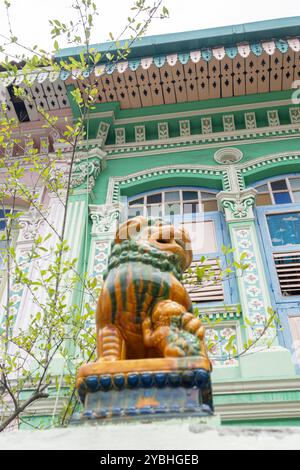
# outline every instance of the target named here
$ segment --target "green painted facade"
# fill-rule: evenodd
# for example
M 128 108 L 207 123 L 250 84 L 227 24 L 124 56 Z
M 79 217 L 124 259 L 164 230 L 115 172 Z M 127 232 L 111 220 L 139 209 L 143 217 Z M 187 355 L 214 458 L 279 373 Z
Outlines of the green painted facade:
M 71 243 L 82 272 L 88 268 L 89 273 L 101 280 L 118 220 L 118 204 L 131 197 L 163 188 L 189 187 L 206 188 L 216 192 L 224 229 L 237 256 L 247 247 L 255 275 L 260 306 L 256 311 L 264 318 L 268 318 L 270 307 L 277 308 L 272 293 L 272 283 L 265 260 L 256 209 L 254 186 L 260 181 L 286 175 L 300 175 L 300 105 L 292 102 L 292 90 L 134 109 L 121 110 L 118 102 L 98 104 L 90 116 L 86 141 L 77 154 L 88 167 L 93 160 L 101 163 L 100 171 L 91 168 L 92 185 L 88 178 L 75 184 L 69 202 L 69 230 L 71 235 L 75 222 L 80 221 L 80 233 Z M 300 425 L 300 376 L 293 357 L 292 345 L 287 343 L 273 328 L 258 344 L 258 349 L 249 354 L 242 354 L 234 365 L 216 365 L 213 374 L 216 410 L 221 413 L 222 422 L 229 425 L 296 426 Z M 222 318 L 221 326 L 236 327 L 240 350 L 251 336 L 245 319 L 250 316 L 253 297 L 245 276 L 238 276 L 235 282 L 236 302 L 225 307 L 224 302 L 203 305 L 203 310 L 213 318 Z M 218 30 L 213 40 L 208 32 L 145 39 L 133 52 L 133 57 L 139 57 L 155 49 L 155 53 L 171 53 L 211 44 L 219 36 L 224 45 L 232 42 L 233 27 Z M 275 37 L 298 30 L 299 18 L 288 21 L 258 23 L 254 28 L 237 28 L 236 42 L 243 40 L 259 40 L 269 35 Z M 216 151 L 240 150 L 242 158 L 234 164 L 220 163 L 215 160 Z M 168 135 L 163 137 L 159 133 L 159 123 L 167 123 Z M 143 140 L 136 142 L 136 126 L 143 126 Z M 226 131 L 224 119 L 231 115 L 234 127 Z M 255 113 L 256 125 L 248 127 L 248 113 Z M 189 121 L 189 132 L 185 134 L 181 131 L 181 121 Z M 209 119 L 211 127 L 210 132 L 204 132 L 202 119 Z M 78 50 L 64 50 L 60 56 L 76 55 Z M 294 305 L 300 319 L 300 302 L 296 299 Z M 89 300 L 74 296 L 74 301 L 83 303 Z M 116 142 L 116 136 L 121 128 L 122 141 Z M 105 138 L 99 136 L 104 122 Z M 78 110 L 72 105 L 74 117 L 78 116 Z M 237 313 L 236 304 L 241 304 L 241 312 Z M 72 88 L 69 84 L 69 100 Z

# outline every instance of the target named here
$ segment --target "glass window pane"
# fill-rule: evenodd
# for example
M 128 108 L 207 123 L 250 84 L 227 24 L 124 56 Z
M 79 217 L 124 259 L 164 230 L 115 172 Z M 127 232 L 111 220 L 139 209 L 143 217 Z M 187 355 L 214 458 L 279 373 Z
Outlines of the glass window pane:
M 175 202 L 180 201 L 180 192 L 178 191 L 174 191 L 170 192 L 166 192 L 165 195 L 165 202 Z
M 267 221 L 272 242 L 273 246 L 278 246 L 295 245 L 300 244 L 300 212 L 296 212 L 292 213 L 267 215 Z
M 140 216 L 144 214 L 144 208 L 142 207 L 133 207 L 128 209 L 128 218 L 133 218 L 137 216 Z
M 184 214 L 195 214 L 199 212 L 199 203 L 195 203 L 189 202 L 191 203 L 185 203 L 184 206 Z
M 147 196 L 147 204 L 154 204 L 161 203 L 162 201 L 162 194 L 160 193 L 156 193 L 158 194 L 152 194 L 154 195 Z
M 183 191 L 183 199 L 184 201 L 193 200 L 198 200 L 198 192 L 196 191 Z
M 288 181 L 290 181 L 291 188 L 294 189 L 299 189 L 300 191 L 300 178 L 292 178 Z
M 216 200 L 214 201 L 205 201 L 201 204 L 203 204 L 203 208 L 204 212 L 207 212 L 218 211 L 218 205 Z
M 187 222 L 183 224 L 184 228 L 188 231 L 191 239 L 193 254 L 204 254 L 213 253 L 217 251 L 217 246 L 216 239 L 214 221 L 203 221 L 201 222 Z
M 284 192 L 282 193 L 274 193 L 274 199 L 276 204 L 282 204 L 291 203 L 291 198 L 289 193 L 288 192 Z
M 266 193 L 270 190 L 269 189 L 267 184 L 263 184 L 265 185 L 258 186 L 255 188 L 258 192 L 259 193 Z
M 142 197 L 143 198 L 136 199 L 129 202 L 129 206 L 138 205 L 143 205 L 144 203 L 144 198 Z
M 257 206 L 272 205 L 272 202 L 270 194 L 258 194 L 256 200 L 256 204 Z
M 202 200 L 215 199 L 216 197 L 217 196 L 213 193 L 203 192 L 201 190 L 201 198 Z
M 294 201 L 296 202 L 300 202 L 300 191 L 295 191 L 297 192 L 293 192 Z
M 0 219 L 0 231 L 1 231 L 5 230 L 5 219 Z
M 272 182 L 271 185 L 273 191 L 279 190 L 283 190 L 287 189 L 287 187 L 286 180 L 280 180 L 278 181 Z
M 154 206 L 156 205 L 150 205 L 152 206 L 147 206 L 147 213 L 148 217 L 153 218 L 161 218 L 162 216 L 162 206 L 160 205 Z
M 174 203 L 172 204 L 166 204 L 165 207 L 165 214 L 168 215 L 180 215 L 181 211 L 181 208 L 179 203 Z

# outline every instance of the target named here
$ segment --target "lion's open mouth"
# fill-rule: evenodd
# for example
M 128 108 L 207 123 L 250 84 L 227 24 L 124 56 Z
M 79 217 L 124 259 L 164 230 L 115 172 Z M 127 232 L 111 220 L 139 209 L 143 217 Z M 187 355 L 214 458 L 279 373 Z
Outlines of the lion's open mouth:
M 171 243 L 171 240 L 169 239 L 159 239 L 155 241 L 162 244 L 167 244 Z

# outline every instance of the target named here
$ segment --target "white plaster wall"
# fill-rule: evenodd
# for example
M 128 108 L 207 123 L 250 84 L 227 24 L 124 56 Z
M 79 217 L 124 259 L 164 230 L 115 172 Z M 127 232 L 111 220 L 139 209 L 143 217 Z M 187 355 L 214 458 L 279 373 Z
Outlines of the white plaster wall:
M 80 427 L 71 427 L 63 429 L 55 429 L 44 431 L 14 431 L 0 434 L 0 450 L 30 449 L 32 450 L 45 449 L 53 450 L 58 449 L 105 450 L 139 450 L 162 450 L 166 449 L 171 450 L 234 449 L 267 449 L 271 450 L 286 449 L 295 449 L 300 450 L 300 428 L 245 428 L 217 426 L 213 428 L 203 425 L 196 424 L 195 420 L 191 421 L 186 420 L 182 421 L 175 421 L 152 423 L 121 424 L 93 426 L 88 424 Z

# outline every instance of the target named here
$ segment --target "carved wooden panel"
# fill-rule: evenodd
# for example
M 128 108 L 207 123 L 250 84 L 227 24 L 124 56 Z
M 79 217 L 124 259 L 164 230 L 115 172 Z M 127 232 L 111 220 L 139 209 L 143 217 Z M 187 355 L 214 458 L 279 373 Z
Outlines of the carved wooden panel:
M 215 58 L 213 58 L 209 61 L 208 65 L 209 81 L 209 97 L 212 98 L 217 98 L 221 97 L 220 70 L 220 61 Z
M 186 81 L 184 67 L 178 60 L 176 64 L 172 69 L 172 75 L 174 83 L 175 91 L 177 102 L 186 102 L 188 99 L 187 91 L 186 86 Z
M 164 104 L 164 99 L 162 89 L 160 82 L 162 81 L 159 69 L 153 65 L 152 64 L 148 70 L 148 74 L 150 81 L 150 86 L 152 98 L 152 101 L 153 105 L 157 105 Z
M 270 89 L 270 74 L 269 70 L 270 66 L 270 56 L 265 52 L 264 52 L 257 58 L 258 72 L 257 76 L 258 82 L 257 80 L 258 90 L 256 90 L 260 93 L 268 92 Z
M 205 100 L 209 98 L 209 92 L 208 67 L 208 63 L 203 59 L 201 59 L 196 65 L 196 70 L 198 78 L 198 92 L 199 100 Z
M 233 90 L 234 96 L 240 96 L 245 94 L 246 92 L 245 66 L 245 59 L 243 58 L 238 54 L 233 61 L 233 71 L 234 75 L 233 80 Z
M 282 85 L 282 89 L 285 90 L 290 89 L 294 80 L 294 65 L 295 53 L 290 49 L 284 54 L 283 55 L 283 64 Z
M 151 106 L 153 102 L 152 101 L 152 91 L 150 85 L 150 79 L 148 73 L 148 69 L 137 68 L 139 69 L 135 72 L 137 81 L 139 84 L 140 99 L 141 99 L 142 106 Z
M 248 94 L 257 93 L 258 87 L 258 78 L 257 74 L 258 66 L 258 59 L 256 55 L 251 52 L 247 58 L 245 60 L 245 70 L 247 71 L 246 78 L 246 94 Z
M 219 63 L 221 64 L 222 88 L 221 93 L 222 97 L 228 97 L 233 96 L 233 62 L 229 57 L 225 56 L 223 60 Z
M 190 101 L 194 101 L 199 100 L 198 89 L 198 79 L 196 69 L 196 64 L 191 61 L 188 62 L 188 63 L 184 65 L 184 71 L 186 84 L 187 100 Z
M 283 54 L 278 50 L 276 50 L 274 54 L 270 56 L 270 91 L 280 91 L 282 88 L 282 78 L 283 72 L 282 74 L 283 60 Z
M 164 100 L 165 104 L 169 104 L 176 103 L 176 99 L 174 86 L 173 79 L 173 68 L 175 67 L 171 67 L 166 61 L 165 65 L 160 68 L 160 75 L 162 79 L 162 87 Z

